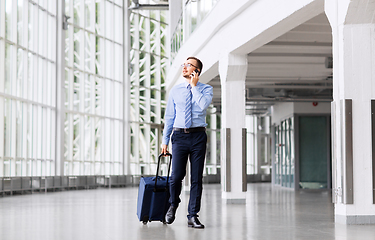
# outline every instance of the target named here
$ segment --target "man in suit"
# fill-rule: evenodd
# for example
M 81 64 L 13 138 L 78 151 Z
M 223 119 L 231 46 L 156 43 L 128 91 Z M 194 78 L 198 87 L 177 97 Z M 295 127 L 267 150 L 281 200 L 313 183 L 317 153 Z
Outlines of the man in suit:
M 176 211 L 180 202 L 180 197 L 182 185 L 182 181 L 186 174 L 186 166 L 188 158 L 190 159 L 191 173 L 191 181 L 190 196 L 188 208 L 188 226 L 195 228 L 204 228 L 204 225 L 199 221 L 197 213 L 201 210 L 202 182 L 207 139 L 206 130 L 207 125 L 205 121 L 206 111 L 212 101 L 213 93 L 213 87 L 199 82 L 199 76 L 202 70 L 203 66 L 202 62 L 197 58 L 193 57 L 189 57 L 182 66 L 182 76 L 186 81 L 173 87 L 170 92 L 165 115 L 165 124 L 163 133 L 162 148 L 161 153 L 166 155 L 169 141 L 170 139 L 172 143 L 172 150 L 173 154 L 172 161 L 172 171 L 170 181 L 170 197 L 169 201 L 171 205 L 165 217 L 168 224 L 171 224 L 175 219 Z

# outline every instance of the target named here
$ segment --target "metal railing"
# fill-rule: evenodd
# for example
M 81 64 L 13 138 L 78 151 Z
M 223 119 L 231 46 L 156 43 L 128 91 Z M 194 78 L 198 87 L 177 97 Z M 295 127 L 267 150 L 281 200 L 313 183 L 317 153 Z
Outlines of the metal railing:
M 33 177 L 6 177 L 0 178 L 0 192 L 2 195 L 6 194 L 21 193 L 37 191 L 43 191 L 47 192 L 48 191 L 78 189 L 88 189 L 102 187 L 117 187 L 132 186 L 136 184 L 136 178 L 132 176 L 120 175 L 118 176 L 69 176 Z

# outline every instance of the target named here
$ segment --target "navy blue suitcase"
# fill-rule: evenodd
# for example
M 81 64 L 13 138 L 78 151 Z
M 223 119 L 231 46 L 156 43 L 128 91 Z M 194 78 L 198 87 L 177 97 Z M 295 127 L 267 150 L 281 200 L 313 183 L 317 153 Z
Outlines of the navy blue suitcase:
M 165 223 L 165 215 L 170 205 L 169 200 L 169 176 L 171 163 L 172 159 L 172 155 L 168 153 L 167 155 L 171 157 L 170 158 L 168 168 L 168 173 L 166 177 L 158 176 L 161 160 L 162 154 L 159 155 L 156 176 L 154 177 L 142 177 L 140 181 L 138 194 L 137 209 L 137 215 L 140 221 L 141 221 L 145 224 L 150 221 L 160 221 Z

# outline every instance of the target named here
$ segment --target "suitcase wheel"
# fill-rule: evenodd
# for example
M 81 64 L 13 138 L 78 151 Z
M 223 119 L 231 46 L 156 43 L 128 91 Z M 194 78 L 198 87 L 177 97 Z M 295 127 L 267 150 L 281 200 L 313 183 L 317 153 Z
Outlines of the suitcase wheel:
M 142 220 L 142 222 L 145 226 L 148 222 L 149 218 L 148 216 L 144 216 Z

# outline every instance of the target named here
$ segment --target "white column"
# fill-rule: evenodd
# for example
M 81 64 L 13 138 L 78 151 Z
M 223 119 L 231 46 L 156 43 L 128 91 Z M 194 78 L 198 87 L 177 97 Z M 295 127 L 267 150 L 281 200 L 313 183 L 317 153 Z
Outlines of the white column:
M 0 41 L 0 94 L 4 92 L 5 72 L 4 68 L 5 64 L 5 44 L 4 40 L 5 36 L 5 1 L 0 1 L 0 35 L 3 39 L 1 40 Z M 0 177 L 3 177 L 4 171 L 4 158 L 3 160 L 4 154 L 4 97 L 0 95 Z
M 246 156 L 243 151 L 245 147 L 244 142 L 246 138 L 246 131 L 244 137 L 243 129 L 245 129 L 245 84 L 247 68 L 247 55 L 237 55 L 229 54 L 220 59 L 219 64 L 219 70 L 221 82 L 222 96 L 222 111 L 221 134 L 222 142 L 221 157 L 222 193 L 222 197 L 228 203 L 246 203 Z
M 333 60 L 334 64 L 333 71 L 333 97 L 334 101 L 332 105 L 333 151 L 333 200 L 335 204 L 335 221 L 347 224 L 375 224 L 375 206 L 373 202 L 373 179 L 371 120 L 371 99 L 375 99 L 375 21 L 373 17 L 375 6 L 364 1 L 358 0 L 325 0 L 325 11 L 332 27 L 333 35 Z M 345 101 L 350 103 L 345 105 Z
M 95 149 L 96 144 L 95 129 L 96 122 L 97 117 L 91 117 L 90 133 L 91 137 L 90 142 L 90 162 L 91 160 L 90 167 L 90 175 L 95 175 L 95 170 L 96 160 L 95 156 L 96 148 Z M 95 110 L 96 102 L 96 93 L 95 95 L 96 89 L 96 78 L 93 76 L 90 77 L 91 81 L 90 104 L 91 113 L 96 114 L 96 108 Z M 91 47 L 90 52 L 90 58 L 91 62 L 90 69 L 95 69 L 96 57 L 96 48 L 92 47 Z M 96 8 L 96 3 L 92 1 L 89 5 L 90 11 L 94 11 Z M 96 41 L 95 37 L 92 36 L 90 40 L 89 39 L 91 46 L 95 46 L 96 46 Z M 90 19 L 90 23 L 94 23 L 95 21 L 96 16 L 93 14 L 91 14 Z M 91 29 L 95 29 L 95 25 L 91 25 Z
M 124 80 L 123 84 L 124 88 L 124 92 L 123 97 L 124 97 L 123 104 L 123 110 L 124 108 L 123 117 L 124 126 L 123 129 L 123 135 L 124 139 L 123 143 L 124 155 L 123 153 L 124 158 L 123 161 L 124 165 L 123 172 L 124 175 L 128 175 L 131 173 L 130 166 L 131 153 L 130 150 L 131 141 L 130 132 L 131 125 L 130 120 L 130 104 L 131 106 L 130 97 L 130 88 L 131 90 L 130 81 L 130 68 L 129 70 L 130 64 L 130 10 L 128 10 L 129 5 L 129 1 L 126 1 L 123 8 L 124 18 L 123 45 L 124 54 L 123 55 L 123 75 Z
M 56 71 L 56 135 L 55 158 L 55 176 L 64 176 L 64 151 L 65 135 L 64 131 L 65 123 L 65 31 L 62 27 L 63 16 L 65 15 L 65 1 L 57 1 L 57 16 L 56 20 L 57 34 L 57 41 L 56 58 L 57 62 Z M 72 45 L 68 45 L 71 47 Z

